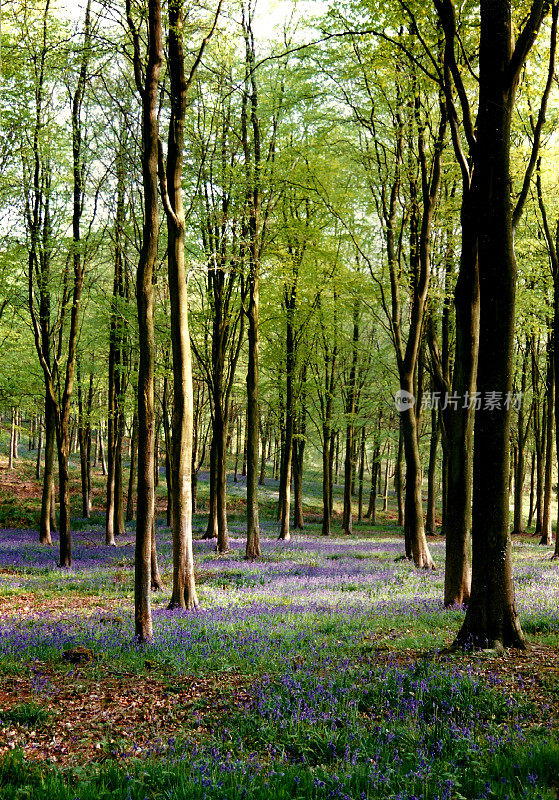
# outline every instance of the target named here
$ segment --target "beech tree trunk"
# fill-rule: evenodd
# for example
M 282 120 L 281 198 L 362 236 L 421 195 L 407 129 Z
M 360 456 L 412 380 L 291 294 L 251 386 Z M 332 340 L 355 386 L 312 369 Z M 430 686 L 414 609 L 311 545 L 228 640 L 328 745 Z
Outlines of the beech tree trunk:
M 131 444 L 130 465 L 128 486 L 126 512 L 126 521 L 132 521 L 134 518 L 134 499 L 136 479 L 137 449 L 138 451 L 138 418 L 137 411 L 135 408 L 132 423 Z
M 158 187 L 158 143 L 159 139 L 158 110 L 159 79 L 163 54 L 162 39 L 161 6 L 160 0 L 148 0 L 148 21 L 147 64 L 144 72 L 140 54 L 140 36 L 132 16 L 131 0 L 126 0 L 127 19 L 134 43 L 134 71 L 137 89 L 142 101 L 142 169 L 144 204 L 144 218 L 136 287 L 139 335 L 138 406 L 138 475 L 135 565 L 135 633 L 139 642 L 145 642 L 153 637 L 151 610 L 151 566 L 154 523 L 154 443 L 155 439 L 154 382 L 155 345 L 153 271 L 157 256 L 157 245 L 159 226 Z
M 516 607 L 513 581 L 509 521 L 508 479 L 511 405 L 502 401 L 499 408 L 487 402 L 491 392 L 498 392 L 504 400 L 512 391 L 516 266 L 513 241 L 513 219 L 510 191 L 510 135 L 515 93 L 523 64 L 534 41 L 544 14 L 544 3 L 537 0 L 513 51 L 511 7 L 507 0 L 480 0 L 479 101 L 476 132 L 477 142 L 473 189 L 476 199 L 480 289 L 480 321 L 478 387 L 484 402 L 476 414 L 474 442 L 472 533 L 472 590 L 465 618 L 456 640 L 457 644 L 470 647 L 526 647 Z
M 41 544 L 52 545 L 51 531 L 56 529 L 51 524 L 51 519 L 54 515 L 53 503 L 54 493 L 54 461 L 56 441 L 56 409 L 48 391 L 45 398 L 45 446 L 43 482 L 41 505 L 40 526 L 40 535 L 39 540 Z
M 245 76 L 242 121 L 242 135 L 247 181 L 248 228 L 248 289 L 249 293 L 247 310 L 248 326 L 247 405 L 246 434 L 247 526 L 246 558 L 252 560 L 261 556 L 258 498 L 258 468 L 260 415 L 259 402 L 259 292 L 260 254 L 262 243 L 261 216 L 262 195 L 261 174 L 261 137 L 255 63 L 255 52 L 251 12 L 246 18 L 243 7 L 243 30 L 245 42 Z M 262 442 L 262 463 L 260 483 L 264 483 L 266 440 Z M 248 115 L 252 134 L 252 148 L 249 137 Z M 250 115 L 246 112 L 250 103 Z
M 553 353 L 554 347 L 553 336 L 549 335 L 548 339 L 547 356 L 546 395 L 544 403 L 545 411 L 545 462 L 542 513 L 542 523 L 540 544 L 548 546 L 552 543 L 552 515 L 551 511 L 553 468 L 553 434 L 554 412 L 554 358 Z
M 436 488 L 435 483 L 437 456 L 437 452 L 440 436 L 440 430 L 438 422 L 438 417 L 436 409 L 432 409 L 431 416 L 431 434 L 428 473 L 428 489 L 427 500 L 426 523 L 426 530 L 427 534 L 434 535 L 436 532 L 436 520 L 435 515 L 436 509 L 435 505 L 436 495 Z
M 353 310 L 352 359 L 347 390 L 345 411 L 346 415 L 346 436 L 344 470 L 344 489 L 342 527 L 344 533 L 349 534 L 353 533 L 352 492 L 352 486 L 354 451 L 354 421 L 357 399 L 357 389 L 356 385 L 358 358 L 359 326 L 359 300 L 355 299 Z
M 185 219 L 182 195 L 182 169 L 187 92 L 194 75 L 192 69 L 187 83 L 185 71 L 182 37 L 183 21 L 183 3 L 179 0 L 169 5 L 169 32 L 168 36 L 171 112 L 169 128 L 166 174 L 166 187 L 162 180 L 162 195 L 167 218 L 168 240 L 168 271 L 171 311 L 171 332 L 173 363 L 173 385 L 174 391 L 172 425 L 173 522 L 173 589 L 169 607 L 194 608 L 199 605 L 195 583 L 192 537 L 192 485 L 191 481 L 193 426 L 193 394 L 191 352 L 188 316 L 188 291 L 185 258 Z M 199 63 L 207 40 L 205 38 L 195 63 Z M 224 434 L 227 428 L 225 419 Z

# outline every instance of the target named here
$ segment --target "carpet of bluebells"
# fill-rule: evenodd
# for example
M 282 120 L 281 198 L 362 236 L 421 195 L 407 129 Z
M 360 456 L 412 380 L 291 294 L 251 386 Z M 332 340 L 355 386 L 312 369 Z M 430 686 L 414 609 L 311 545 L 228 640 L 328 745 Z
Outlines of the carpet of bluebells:
M 213 721 L 206 736 L 195 740 L 186 731 L 171 742 L 154 743 L 153 753 L 134 759 L 133 741 L 126 756 L 95 768 L 81 766 L 70 772 L 29 765 L 16 752 L 0 766 L 1 798 L 179 798 L 337 798 L 345 800 L 376 798 L 420 799 L 553 798 L 559 781 L 559 750 L 553 725 L 536 708 L 496 675 L 479 675 L 459 659 L 433 659 L 433 652 L 451 642 L 464 610 L 443 608 L 443 570 L 420 573 L 401 560 L 402 540 L 395 529 L 358 529 L 353 537 L 322 538 L 311 528 L 286 543 L 278 541 L 275 522 L 262 523 L 263 560 L 244 561 L 244 526 L 233 519 L 230 525 L 230 554 L 218 557 L 213 541 L 195 541 L 195 554 L 201 610 L 190 612 L 166 611 L 167 593 L 154 597 L 154 640 L 145 647 L 134 642 L 132 610 L 133 534 L 126 534 L 114 549 L 104 547 L 101 529 L 75 534 L 73 568 L 62 572 L 56 565 L 57 549 L 39 546 L 36 533 L 10 530 L 0 532 L 0 597 L 45 597 L 44 608 L 36 604 L 31 614 L 0 617 L 0 669 L 8 670 L 19 664 L 58 661 L 65 650 L 83 646 L 99 659 L 138 672 L 148 663 L 169 674 L 204 675 L 247 675 L 247 699 Z M 538 545 L 523 541 L 514 544 L 517 600 L 525 632 L 552 638 L 559 633 L 559 568 Z M 53 611 L 49 598 L 89 598 L 88 613 Z M 171 565 L 169 531 L 158 531 L 159 562 L 168 587 Z M 444 564 L 444 541 L 430 543 L 437 564 Z

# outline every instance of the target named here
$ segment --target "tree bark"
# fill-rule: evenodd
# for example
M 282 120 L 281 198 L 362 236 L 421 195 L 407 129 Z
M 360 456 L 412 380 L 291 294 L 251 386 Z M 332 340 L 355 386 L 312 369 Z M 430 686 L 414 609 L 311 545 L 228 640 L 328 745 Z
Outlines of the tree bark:
M 138 420 L 137 411 L 135 408 L 132 422 L 131 445 L 130 465 L 128 486 L 126 510 L 126 521 L 132 521 L 134 518 L 134 500 L 136 477 L 137 451 L 138 447 Z
M 168 240 L 168 272 L 171 309 L 171 332 L 173 363 L 173 385 L 174 389 L 172 427 L 173 521 L 173 589 L 169 607 L 196 608 L 199 604 L 196 590 L 192 541 L 192 511 L 191 482 L 193 423 L 193 394 L 191 353 L 188 314 L 188 291 L 185 258 L 185 219 L 181 186 L 187 92 L 193 77 L 192 70 L 188 83 L 185 75 L 184 56 L 182 39 L 183 7 L 181 0 L 169 5 L 169 59 L 171 112 L 170 116 L 165 186 L 163 166 L 161 162 L 162 195 L 167 218 Z M 198 64 L 207 40 L 205 39 L 197 59 Z
M 130 0 L 126 0 L 126 14 L 134 45 L 134 71 L 137 89 L 142 101 L 142 170 L 144 201 L 144 216 L 141 251 L 138 265 L 136 290 L 138 313 L 139 340 L 138 401 L 138 477 L 135 567 L 135 634 L 140 643 L 152 638 L 153 633 L 151 613 L 151 563 L 154 522 L 154 450 L 155 430 L 154 407 L 154 372 L 155 350 L 153 270 L 157 257 L 157 245 L 159 226 L 158 191 L 158 104 L 159 82 L 163 50 L 162 45 L 161 0 L 148 0 L 148 57 L 145 72 L 142 68 L 140 53 L 140 36 L 132 16 Z
M 535 0 L 531 14 L 512 51 L 511 5 L 505 0 L 480 0 L 479 101 L 477 119 L 477 141 L 473 191 L 476 199 L 480 288 L 480 320 L 478 385 L 484 405 L 476 413 L 474 441 L 472 532 L 472 590 L 464 622 L 456 638 L 456 644 L 468 647 L 526 647 L 516 608 L 513 581 L 509 521 L 508 477 L 510 432 L 510 405 L 503 401 L 512 391 L 516 272 L 513 238 L 513 218 L 510 193 L 510 136 L 515 94 L 522 66 L 539 29 L 545 5 Z M 500 392 L 500 408 L 488 403 L 492 392 Z
M 551 333 L 548 338 L 547 357 L 546 394 L 544 403 L 546 415 L 545 428 L 545 462 L 542 514 L 542 523 L 540 544 L 548 546 L 552 543 L 552 515 L 551 511 L 553 468 L 553 434 L 554 412 L 554 385 L 555 381 L 553 352 L 554 348 L 553 337 Z
M 428 473 L 428 489 L 427 500 L 426 523 L 426 533 L 432 535 L 436 535 L 436 521 L 435 514 L 436 488 L 435 484 L 436 472 L 437 452 L 440 436 L 440 429 L 438 421 L 437 409 L 432 409 L 431 416 L 431 434 Z

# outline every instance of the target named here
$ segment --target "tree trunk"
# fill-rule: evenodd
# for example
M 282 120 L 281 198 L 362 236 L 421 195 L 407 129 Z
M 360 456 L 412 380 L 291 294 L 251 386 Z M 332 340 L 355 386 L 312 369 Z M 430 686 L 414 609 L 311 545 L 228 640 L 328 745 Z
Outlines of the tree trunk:
M 344 533 L 351 534 L 353 517 L 352 512 L 352 486 L 354 451 L 354 418 L 356 410 L 357 398 L 356 383 L 358 359 L 359 325 L 359 300 L 354 300 L 353 313 L 352 357 L 346 401 L 346 438 L 344 468 L 344 490 L 342 528 Z
M 193 394 L 191 352 L 188 313 L 188 293 L 185 257 L 185 218 L 181 185 L 187 91 L 189 84 L 186 79 L 182 38 L 183 20 L 183 6 L 180 0 L 168 6 L 169 30 L 168 34 L 171 113 L 169 128 L 166 174 L 166 187 L 162 183 L 162 193 L 167 218 L 168 240 L 168 272 L 171 314 L 171 332 L 173 363 L 173 385 L 174 389 L 172 427 L 173 519 L 173 589 L 169 607 L 194 608 L 199 605 L 195 583 L 192 537 L 192 486 L 191 481 L 193 426 Z
M 127 498 L 126 515 L 126 521 L 132 521 L 134 518 L 134 498 L 136 478 L 137 448 L 138 450 L 138 420 L 137 411 L 135 408 L 132 423 L 131 445 L 130 466 Z
M 527 524 L 527 530 L 531 527 L 535 506 L 534 499 L 535 501 L 535 492 L 534 494 L 535 486 L 535 468 L 536 464 L 535 453 L 533 450 L 531 456 L 530 481 L 529 510 Z
M 234 483 L 238 483 L 238 478 L 239 456 L 241 444 L 241 434 L 240 417 L 238 414 L 235 423 L 236 436 L 235 441 L 235 451 L 234 474 L 233 479 Z
M 398 518 L 398 526 L 403 527 L 404 525 L 404 513 L 403 490 L 402 466 L 404 443 L 401 420 L 400 422 L 397 455 L 395 464 L 394 477 L 394 488 L 397 500 Z
M 103 423 L 100 419 L 99 426 L 99 448 L 100 456 L 102 471 L 102 476 L 107 476 L 107 465 L 106 461 L 104 444 L 103 431 Z
M 260 466 L 259 485 L 265 486 L 266 482 L 266 460 L 267 456 L 268 436 L 268 425 L 266 424 L 263 429 L 262 434 L 261 443 L 262 447 L 261 456 Z
M 212 438 L 210 450 L 209 489 L 209 511 L 207 528 L 203 538 L 208 539 L 217 538 L 218 529 L 217 518 L 217 505 L 216 488 L 217 484 L 216 477 L 216 445 L 215 434 L 212 434 Z
M 46 545 L 52 545 L 51 533 L 53 529 L 51 522 L 53 500 L 54 476 L 54 460 L 56 440 L 56 409 L 48 391 L 45 398 L 45 450 L 40 522 L 40 543 Z
M 330 422 L 328 418 L 323 421 L 322 434 L 322 513 L 322 521 L 321 534 L 327 536 L 331 534 L 331 492 L 332 474 L 331 441 Z
M 436 534 L 435 502 L 436 498 L 436 488 L 435 484 L 437 451 L 440 437 L 440 428 L 438 422 L 437 409 L 432 409 L 431 414 L 431 434 L 428 473 L 428 490 L 427 501 L 426 524 L 426 533 L 432 535 Z
M 16 425 L 15 418 L 16 411 L 14 407 L 12 407 L 11 412 L 10 438 L 9 443 L 9 460 L 8 469 L 11 471 L 14 467 L 14 452 L 16 448 L 15 445 L 15 429 Z
M 431 557 L 425 534 L 423 519 L 422 494 L 422 472 L 417 432 L 417 426 L 415 410 L 413 405 L 400 412 L 406 467 L 406 483 L 404 529 L 406 548 L 406 556 L 413 561 L 416 567 L 422 569 L 434 569 L 434 563 Z M 408 383 L 400 378 L 400 385 L 403 390 L 413 394 L 413 384 L 411 377 Z
M 529 341 L 527 339 L 525 352 L 522 365 L 522 371 L 520 393 L 521 402 L 518 411 L 518 426 L 516 456 L 516 466 L 514 478 L 514 499 L 513 534 L 519 534 L 525 532 L 522 525 L 523 495 L 525 472 L 525 445 L 528 431 L 525 428 L 523 399 L 526 393 L 527 362 Z
M 306 389 L 307 367 L 305 363 L 301 373 L 301 383 L 300 408 L 299 414 L 297 420 L 297 428 L 294 440 L 293 467 L 294 503 L 294 528 L 300 530 L 304 528 L 303 498 L 303 474 L 304 454 L 306 442 L 306 426 L 307 412 Z
M 380 443 L 379 439 L 380 435 L 380 416 L 378 434 L 374 444 L 371 463 L 371 486 L 369 496 L 369 502 L 366 517 L 372 525 L 376 525 L 376 506 L 378 479 L 380 470 Z M 385 484 L 385 492 L 387 477 L 386 475 Z
M 161 591 L 163 588 L 163 583 L 159 568 L 156 543 L 155 520 L 154 518 L 152 530 L 151 545 L 151 591 Z
M 216 443 L 216 484 L 215 488 L 216 494 L 217 534 L 217 552 L 226 554 L 229 550 L 229 545 L 227 521 L 227 485 L 226 481 L 227 471 L 227 433 L 228 421 L 220 406 L 214 410 L 214 439 Z
M 358 494 L 358 522 L 362 522 L 363 518 L 363 486 L 364 480 L 365 458 L 365 427 L 363 426 L 361 434 L 361 442 L 359 464 Z
M 39 415 L 38 422 L 38 439 L 37 450 L 36 465 L 35 474 L 36 480 L 40 480 L 41 474 L 41 463 L 43 444 L 43 427 L 44 421 L 43 415 Z
M 552 515 L 551 511 L 553 468 L 553 432 L 554 410 L 554 371 L 553 354 L 554 344 L 551 334 L 548 339 L 546 389 L 545 408 L 546 412 L 545 433 L 546 440 L 545 447 L 545 466 L 542 513 L 542 524 L 540 544 L 549 546 L 552 542 Z
M 384 482 L 383 505 L 383 512 L 386 512 L 388 508 L 389 475 L 390 459 L 390 442 L 388 442 L 386 459 L 385 466 Z
M 142 81 L 143 68 L 139 50 L 139 36 L 131 14 L 131 0 L 125 0 L 128 23 L 137 46 L 134 58 L 134 69 L 137 88 L 142 100 L 142 164 L 144 207 L 142 246 L 138 265 L 136 293 L 137 297 L 139 338 L 138 404 L 138 480 L 135 567 L 135 634 L 140 643 L 152 638 L 153 633 L 151 613 L 151 560 L 154 523 L 154 447 L 155 431 L 154 408 L 154 372 L 155 350 L 153 270 L 157 257 L 157 245 L 159 226 L 158 193 L 158 101 L 159 79 L 162 60 L 161 0 L 148 0 L 148 58 L 144 76 L 145 85 Z
M 479 105 L 476 130 L 477 136 L 473 191 L 476 200 L 480 290 L 480 319 L 478 389 L 484 402 L 476 414 L 474 441 L 472 531 L 472 590 L 465 618 L 456 640 L 457 644 L 469 647 L 526 647 L 516 608 L 513 581 L 509 521 L 508 477 L 510 433 L 510 404 L 502 402 L 512 391 L 515 296 L 517 276 L 513 240 L 513 222 L 510 192 L 510 135 L 515 93 L 523 61 L 541 23 L 543 7 L 531 17 L 520 37 L 524 43 L 524 51 L 512 53 L 511 5 L 505 0 L 481 0 L 480 7 Z M 501 400 L 499 407 L 489 402 L 497 391 Z
M 292 284 L 291 293 L 286 292 L 287 297 L 285 303 L 287 316 L 286 323 L 286 390 L 284 440 L 281 457 L 279 494 L 280 528 L 279 539 L 287 541 L 291 538 L 290 530 L 291 490 L 293 447 L 294 417 L 295 413 L 293 394 L 293 385 L 295 377 L 295 347 L 294 322 L 293 318 L 296 300 L 296 286 Z

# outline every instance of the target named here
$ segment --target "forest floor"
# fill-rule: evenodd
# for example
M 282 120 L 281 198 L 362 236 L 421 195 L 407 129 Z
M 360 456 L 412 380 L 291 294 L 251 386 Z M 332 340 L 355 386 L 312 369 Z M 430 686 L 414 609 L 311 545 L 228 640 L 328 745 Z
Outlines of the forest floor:
M 96 483 L 97 500 L 91 520 L 74 519 L 74 563 L 70 571 L 57 568 L 57 537 L 52 548 L 40 547 L 35 527 L 40 485 L 31 477 L 32 460 L 22 459 L 13 474 L 0 464 L 0 704 L 0 797 L 63 800 L 227 798 L 332 798 L 467 799 L 559 798 L 559 564 L 530 536 L 515 537 L 513 550 L 518 607 L 530 647 L 524 652 L 447 653 L 465 611 L 443 608 L 444 537 L 430 537 L 429 543 L 439 570 L 419 573 L 399 558 L 404 544 L 392 509 L 374 526 L 356 523 L 353 537 L 342 536 L 338 524 L 328 540 L 319 535 L 320 484 L 311 480 L 305 484 L 306 529 L 279 543 L 273 509 L 278 486 L 271 480 L 263 491 L 261 562 L 244 560 L 243 482 L 230 483 L 230 553 L 218 556 L 213 542 L 196 539 L 195 555 L 201 610 L 186 613 L 166 611 L 171 570 L 169 530 L 158 526 L 158 551 L 166 589 L 153 596 L 154 641 L 141 647 L 133 639 L 133 523 L 114 549 L 103 546 L 101 478 Z M 205 475 L 200 485 L 200 505 L 203 512 L 208 490 Z M 204 514 L 195 517 L 197 535 L 204 530 Z

